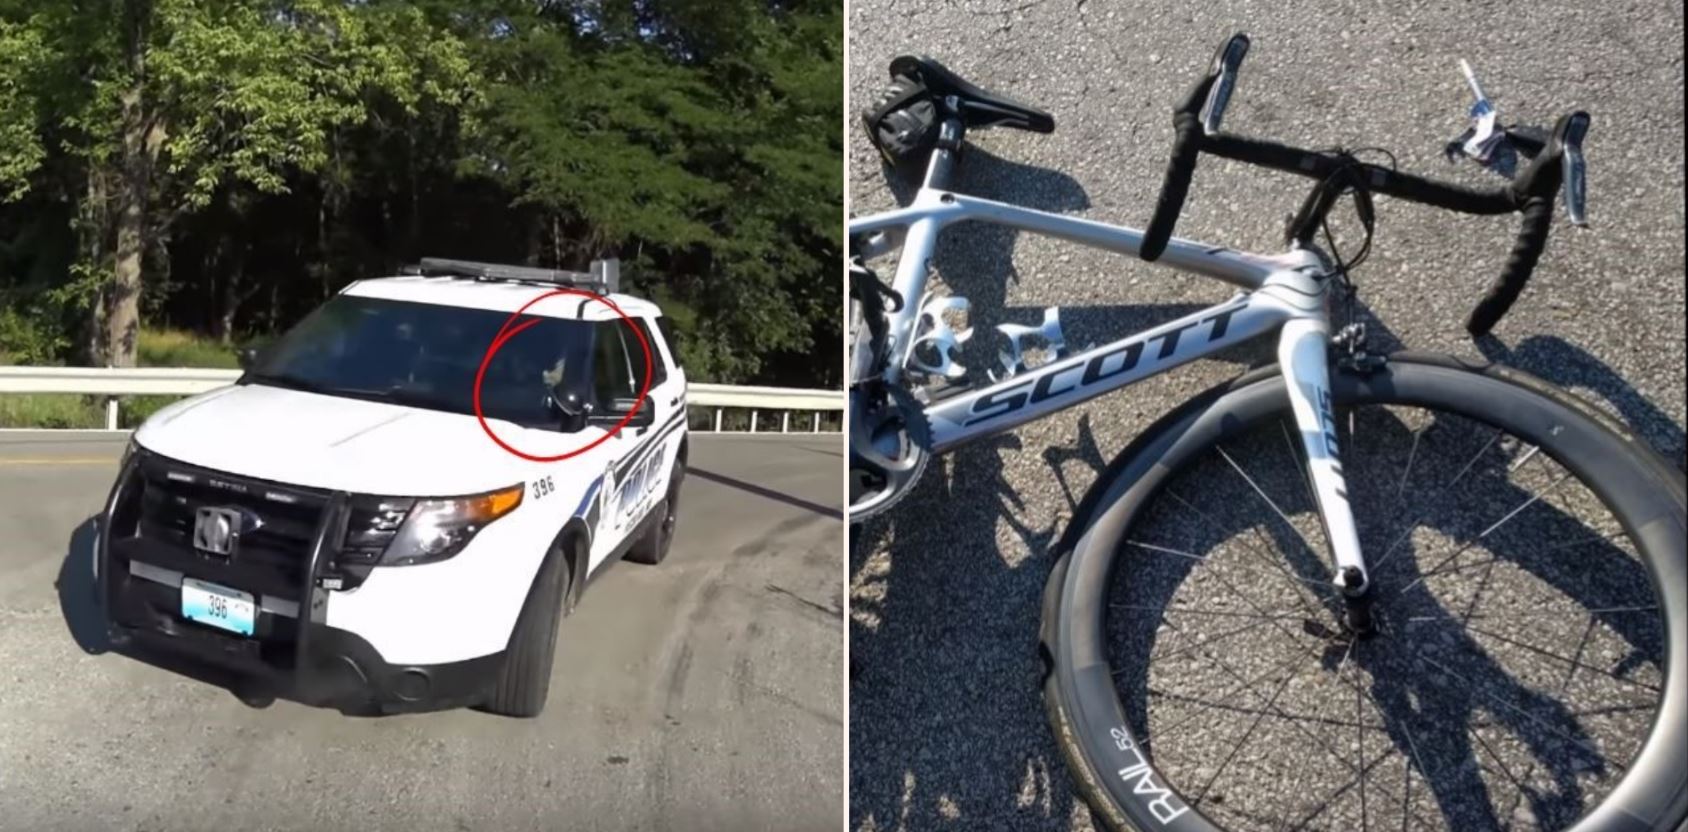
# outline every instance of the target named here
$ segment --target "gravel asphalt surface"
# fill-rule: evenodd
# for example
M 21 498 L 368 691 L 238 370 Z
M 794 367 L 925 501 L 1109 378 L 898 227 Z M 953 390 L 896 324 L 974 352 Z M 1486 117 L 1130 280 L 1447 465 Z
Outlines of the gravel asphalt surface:
M 477 830 L 543 829 L 836 830 L 842 801 L 842 579 L 839 560 L 838 439 L 695 436 L 674 549 L 659 568 L 620 563 L 592 585 L 559 630 L 557 661 L 546 711 L 535 720 L 508 719 L 468 710 L 368 719 L 281 701 L 263 710 L 250 709 L 226 691 L 105 650 L 87 602 L 90 524 L 111 484 L 123 440 L 89 434 L 0 432 L 0 830 Z
M 1491 338 L 1474 344 L 1461 323 L 1510 250 L 1518 217 L 1470 218 L 1380 197 L 1375 248 L 1356 276 L 1376 344 L 1489 357 L 1569 388 L 1625 422 L 1679 467 L 1684 459 L 1684 219 L 1683 6 L 1666 2 L 1507 4 L 1254 3 L 1111 3 L 1100 0 L 853 0 L 849 13 L 851 113 L 881 90 L 887 62 L 898 53 L 925 52 L 987 89 L 1048 109 L 1058 122 L 1054 135 L 977 131 L 954 188 L 974 195 L 1139 227 L 1147 222 L 1171 144 L 1170 107 L 1203 72 L 1216 46 L 1237 30 L 1254 39 L 1224 124 L 1227 130 L 1313 147 L 1381 145 L 1394 153 L 1403 169 L 1476 185 L 1496 185 L 1494 174 L 1444 162 L 1440 148 L 1462 128 L 1469 97 L 1457 60 L 1470 59 L 1503 120 L 1547 125 L 1572 108 L 1589 110 L 1589 229 L 1573 229 L 1556 213 L 1553 236 L 1530 288 Z M 851 829 L 1088 829 L 1044 720 L 1035 637 L 1051 547 L 1103 465 L 1162 412 L 1268 354 L 1244 351 L 1225 360 L 1204 361 L 966 449 L 932 466 L 913 495 L 886 517 L 855 530 L 851 547 Z M 1044 306 L 1060 305 L 1069 345 L 1098 343 L 1225 299 L 1229 287 L 1053 240 L 980 226 L 949 231 L 935 258 L 936 286 L 971 299 L 976 332 L 1002 322 L 1038 323 Z M 1280 250 L 1283 221 L 1298 205 L 1310 181 L 1203 157 L 1177 235 L 1262 252 Z M 850 216 L 892 208 L 910 189 L 890 185 L 856 121 L 848 136 Z M 1268 780 L 1293 774 L 1256 761 L 1254 770 Z M 971 349 L 972 365 L 983 370 L 993 349 Z M 1506 821 L 1529 828 L 1527 809 Z M 1530 753 L 1505 744 L 1502 759 Z

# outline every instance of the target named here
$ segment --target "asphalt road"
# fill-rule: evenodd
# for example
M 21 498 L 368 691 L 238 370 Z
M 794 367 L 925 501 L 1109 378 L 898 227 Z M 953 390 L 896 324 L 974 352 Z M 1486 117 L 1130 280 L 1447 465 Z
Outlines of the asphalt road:
M 1473 344 L 1460 323 L 1510 251 L 1518 217 L 1468 218 L 1381 198 L 1376 242 L 1357 278 L 1376 344 L 1490 357 L 1570 388 L 1623 420 L 1680 466 L 1684 457 L 1684 222 L 1682 5 L 1667 2 L 1507 4 L 1258 3 L 1111 3 L 1098 0 L 854 0 L 849 11 L 851 114 L 880 91 L 889 58 L 905 52 L 927 52 L 980 86 L 1050 110 L 1058 123 L 1054 135 L 976 131 L 955 189 L 1037 208 L 1141 227 L 1148 220 L 1172 140 L 1169 112 L 1230 32 L 1247 31 L 1254 41 L 1225 121 L 1225 129 L 1311 147 L 1383 145 L 1409 170 L 1473 184 L 1496 184 L 1492 174 L 1444 162 L 1440 148 L 1462 128 L 1469 98 L 1457 59 L 1469 58 L 1505 121 L 1545 124 L 1578 107 L 1594 117 L 1588 144 L 1590 230 L 1571 229 L 1561 215 L 1531 287 L 1489 340 Z M 962 451 L 932 468 L 907 502 L 853 536 L 851 558 L 851 827 L 858 830 L 958 828 L 1085 829 L 1091 821 L 1074 801 L 1044 720 L 1035 637 L 1050 548 L 1102 467 L 1157 416 L 1265 353 L 1199 363 Z M 978 333 L 1000 322 L 1038 323 L 1046 305 L 1060 305 L 1069 344 L 1098 343 L 1225 299 L 1229 287 L 1031 235 L 973 226 L 949 232 L 933 260 L 940 290 L 969 297 Z M 1279 250 L 1284 220 L 1299 204 L 1309 181 L 1204 157 L 1176 233 L 1257 252 Z M 893 208 L 910 190 L 890 185 L 854 117 L 848 139 L 850 215 Z M 974 367 L 988 367 L 994 344 L 970 350 Z
M 696 437 L 675 548 L 660 568 L 620 563 L 592 587 L 562 628 L 548 707 L 537 721 L 513 720 L 466 710 L 373 719 L 351 718 L 285 701 L 254 711 L 224 691 L 112 653 L 85 653 L 72 633 L 89 541 L 86 523 L 109 489 L 121 443 L 96 435 L 0 433 L 0 808 L 0 830 L 393 829 L 413 830 L 596 829 L 837 829 L 842 801 L 842 581 L 839 559 L 839 454 L 836 438 Z

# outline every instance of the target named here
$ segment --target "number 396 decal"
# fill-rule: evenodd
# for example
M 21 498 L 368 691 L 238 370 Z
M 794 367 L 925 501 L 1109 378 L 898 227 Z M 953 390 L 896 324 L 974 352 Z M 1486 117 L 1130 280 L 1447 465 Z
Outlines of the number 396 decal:
M 554 484 L 551 476 L 547 475 L 533 481 L 531 485 L 534 499 L 541 499 L 555 492 Z

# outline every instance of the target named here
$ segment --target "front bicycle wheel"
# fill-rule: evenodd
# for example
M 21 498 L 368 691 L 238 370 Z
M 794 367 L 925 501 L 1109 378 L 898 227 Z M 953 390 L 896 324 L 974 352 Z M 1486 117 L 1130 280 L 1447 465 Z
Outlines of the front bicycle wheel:
M 1043 638 L 1050 669 L 1044 693 L 1054 733 L 1093 812 L 1113 829 L 1679 830 L 1688 812 L 1685 584 L 1684 488 L 1681 475 L 1578 401 L 1513 371 L 1400 355 L 1370 371 L 1332 370 L 1346 483 L 1372 582 L 1374 636 L 1349 632 L 1280 376 L 1268 367 L 1185 404 L 1136 441 L 1094 486 L 1069 529 L 1046 594 Z

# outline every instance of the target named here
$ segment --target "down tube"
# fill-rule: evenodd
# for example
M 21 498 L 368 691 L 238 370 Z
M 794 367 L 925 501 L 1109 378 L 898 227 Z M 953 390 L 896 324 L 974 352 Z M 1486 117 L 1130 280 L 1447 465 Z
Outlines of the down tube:
M 935 452 L 941 453 L 970 442 L 1054 413 L 1267 332 L 1282 324 L 1291 312 L 1256 295 L 1247 295 L 1134 335 L 1028 371 L 978 391 L 948 399 L 927 408 Z

